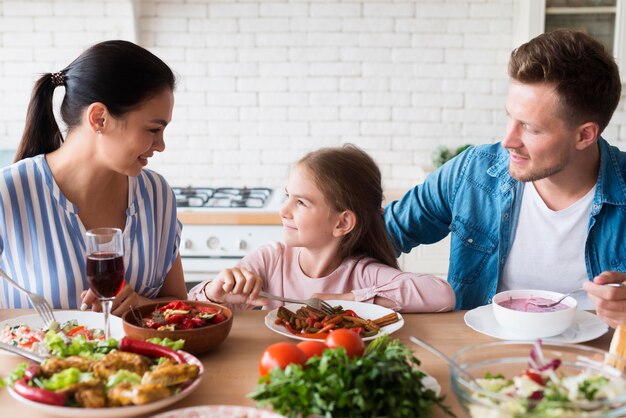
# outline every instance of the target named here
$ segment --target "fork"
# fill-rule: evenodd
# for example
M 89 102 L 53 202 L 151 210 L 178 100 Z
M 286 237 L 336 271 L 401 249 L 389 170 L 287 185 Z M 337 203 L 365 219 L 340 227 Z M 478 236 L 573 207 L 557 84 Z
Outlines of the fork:
M 50 323 L 56 320 L 52 311 L 51 307 L 45 299 L 39 295 L 29 291 L 25 289 L 12 279 L 0 268 L 0 277 L 7 281 L 10 285 L 16 288 L 26 294 L 34 308 L 44 322 L 44 326 L 48 327 Z
M 329 304 L 323 300 L 318 298 L 312 298 L 300 300 L 287 298 L 274 295 L 261 291 L 258 295 L 265 298 L 280 301 L 291 303 L 299 304 L 303 304 L 315 309 L 319 310 L 328 315 L 335 313 L 334 308 Z

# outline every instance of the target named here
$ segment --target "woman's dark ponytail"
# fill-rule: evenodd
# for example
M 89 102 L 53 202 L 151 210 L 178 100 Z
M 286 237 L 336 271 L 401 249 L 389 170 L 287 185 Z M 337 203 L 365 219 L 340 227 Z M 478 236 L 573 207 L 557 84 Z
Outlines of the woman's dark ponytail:
M 175 85 L 175 77 L 172 71 L 163 61 L 147 50 L 131 42 L 120 40 L 112 40 L 96 44 L 85 51 L 62 71 L 42 76 L 35 84 L 27 113 L 25 129 L 15 157 L 15 161 L 53 151 L 59 148 L 64 140 L 54 116 L 53 107 L 53 90 L 60 85 L 66 88 L 60 111 L 61 117 L 69 132 L 81 123 L 83 111 L 94 102 L 103 103 L 111 116 L 120 119 L 146 101 L 168 89 L 173 90 Z
M 26 158 L 32 157 L 42 153 L 49 153 L 59 148 L 63 142 L 63 138 L 53 112 L 53 94 L 56 87 L 59 84 L 58 77 L 59 72 L 54 74 L 48 73 L 39 78 L 35 84 L 27 111 L 25 128 L 17 150 L 14 161 L 16 162 Z

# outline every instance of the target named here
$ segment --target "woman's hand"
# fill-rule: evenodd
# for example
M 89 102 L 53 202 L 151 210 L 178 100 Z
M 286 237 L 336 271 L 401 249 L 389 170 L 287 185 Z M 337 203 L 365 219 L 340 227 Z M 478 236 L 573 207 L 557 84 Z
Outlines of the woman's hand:
M 601 286 L 610 283 L 622 283 L 626 282 L 626 274 L 612 271 L 613 272 L 604 272 L 594 278 L 593 282 L 586 282 L 583 286 L 587 292 L 590 299 L 595 305 L 597 315 L 611 327 L 626 323 L 626 286 L 621 287 Z
M 113 315 L 120 316 L 132 307 L 136 307 L 140 305 L 140 296 L 126 283 L 124 283 L 123 287 L 113 301 L 111 312 Z M 81 295 L 82 301 L 81 310 L 86 310 L 90 308 L 96 312 L 101 312 L 102 308 L 99 299 L 91 289 L 87 291 L 83 291 Z
M 239 268 L 224 269 L 215 279 L 205 285 L 204 292 L 206 297 L 211 300 L 220 303 L 226 302 L 236 304 L 242 304 L 244 303 L 259 306 L 265 306 L 269 301 L 265 298 L 258 297 L 258 293 L 262 290 L 263 279 L 248 270 Z

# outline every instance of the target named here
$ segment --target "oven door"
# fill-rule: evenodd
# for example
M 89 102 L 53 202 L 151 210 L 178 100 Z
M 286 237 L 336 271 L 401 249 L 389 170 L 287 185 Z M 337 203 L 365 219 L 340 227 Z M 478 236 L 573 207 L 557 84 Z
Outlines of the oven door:
M 218 273 L 224 269 L 233 267 L 244 257 L 261 246 L 274 241 L 282 240 L 283 234 L 282 225 L 242 225 L 238 224 L 226 225 L 204 225 L 190 224 L 183 227 L 180 252 L 186 281 L 188 287 L 201 281 L 213 279 Z
M 189 288 L 190 283 L 196 284 L 203 281 L 212 279 L 221 271 L 225 269 L 234 267 L 243 257 L 220 257 L 198 256 L 181 256 L 182 260 L 185 280 Z

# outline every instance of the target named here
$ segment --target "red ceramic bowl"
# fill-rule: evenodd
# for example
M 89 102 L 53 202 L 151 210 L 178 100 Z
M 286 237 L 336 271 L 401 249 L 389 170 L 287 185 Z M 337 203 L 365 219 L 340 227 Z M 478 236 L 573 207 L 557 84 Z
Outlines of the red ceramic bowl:
M 226 317 L 226 320 L 220 323 L 203 327 L 186 330 L 161 331 L 141 326 L 140 318 L 146 318 L 156 309 L 169 303 L 164 301 L 145 305 L 126 312 L 122 316 L 125 335 L 131 338 L 136 339 L 145 340 L 151 338 L 169 338 L 173 340 L 184 339 L 185 343 L 183 350 L 195 355 L 203 354 L 212 350 L 221 344 L 227 337 L 231 329 L 233 320 L 233 311 L 227 307 L 213 303 L 201 301 L 184 301 L 187 305 L 211 307 L 220 310 L 222 314 Z

